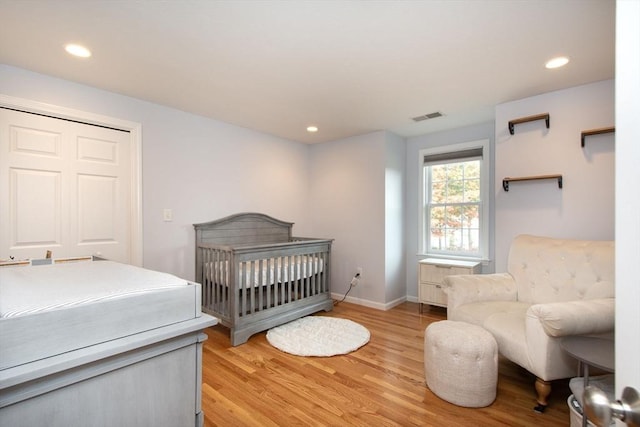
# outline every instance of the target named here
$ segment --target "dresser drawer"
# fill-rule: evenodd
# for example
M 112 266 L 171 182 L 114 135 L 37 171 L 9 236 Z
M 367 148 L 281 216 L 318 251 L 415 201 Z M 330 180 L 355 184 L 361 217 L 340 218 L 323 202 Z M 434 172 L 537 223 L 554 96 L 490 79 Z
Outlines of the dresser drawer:
M 434 305 L 446 307 L 447 303 L 447 295 L 443 290 L 442 285 L 436 284 L 420 283 L 420 298 L 421 302 L 431 304 L 429 305 Z
M 452 275 L 459 275 L 476 274 L 481 272 L 481 266 L 480 262 L 436 259 L 431 258 L 423 260 L 419 262 L 418 281 L 418 301 L 422 313 L 422 304 L 426 304 L 443 307 L 447 307 L 447 296 L 443 289 L 442 284 L 445 277 Z
M 429 264 L 420 264 L 420 282 L 428 282 L 441 284 L 444 278 L 445 277 L 451 275 L 473 274 L 473 269 L 466 267 L 449 266 Z

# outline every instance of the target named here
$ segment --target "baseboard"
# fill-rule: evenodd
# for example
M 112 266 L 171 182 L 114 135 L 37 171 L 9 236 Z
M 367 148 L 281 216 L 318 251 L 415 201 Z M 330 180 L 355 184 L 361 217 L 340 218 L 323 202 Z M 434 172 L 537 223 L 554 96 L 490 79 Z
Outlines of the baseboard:
M 381 303 L 365 299 L 347 296 L 343 301 L 355 304 L 384 311 L 388 310 L 406 301 L 407 301 L 407 297 L 402 297 L 388 303 Z M 334 300 L 341 301 L 344 296 L 343 294 L 332 293 L 332 297 Z

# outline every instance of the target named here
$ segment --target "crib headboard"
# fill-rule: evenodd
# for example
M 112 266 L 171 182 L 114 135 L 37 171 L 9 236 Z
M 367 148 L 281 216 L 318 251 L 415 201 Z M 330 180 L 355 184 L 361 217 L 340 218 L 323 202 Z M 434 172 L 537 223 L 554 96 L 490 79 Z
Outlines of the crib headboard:
M 249 212 L 236 214 L 220 219 L 204 223 L 194 224 L 196 235 L 196 244 L 205 243 L 209 244 L 235 246 L 290 242 L 292 235 L 292 227 L 294 223 L 282 221 L 261 213 L 253 213 Z

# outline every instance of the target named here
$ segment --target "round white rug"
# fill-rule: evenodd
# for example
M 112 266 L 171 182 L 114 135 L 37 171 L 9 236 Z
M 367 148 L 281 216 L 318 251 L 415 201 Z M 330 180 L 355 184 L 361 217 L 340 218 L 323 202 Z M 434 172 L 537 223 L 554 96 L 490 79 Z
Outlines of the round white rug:
M 269 343 L 280 350 L 292 354 L 302 356 L 318 356 L 325 357 L 342 354 L 346 354 L 355 350 L 366 344 L 370 338 L 370 332 L 364 326 L 347 319 L 322 316 L 307 316 L 268 330 L 266 337 Z

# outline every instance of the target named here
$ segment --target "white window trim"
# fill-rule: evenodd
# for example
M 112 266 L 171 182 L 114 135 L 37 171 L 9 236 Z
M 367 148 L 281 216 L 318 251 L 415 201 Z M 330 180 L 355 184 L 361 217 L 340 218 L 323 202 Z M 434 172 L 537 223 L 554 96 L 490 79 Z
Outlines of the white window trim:
M 419 169 L 419 197 L 418 210 L 419 254 L 436 258 L 486 260 L 489 256 L 489 220 L 490 180 L 491 162 L 490 141 L 487 139 L 479 140 L 436 147 L 426 148 L 419 151 L 418 167 Z M 425 189 L 424 156 L 472 149 L 481 147 L 483 150 L 483 159 L 481 165 L 481 178 L 482 220 L 480 226 L 481 239 L 480 256 L 455 256 L 437 253 L 431 253 L 424 247 L 425 243 L 424 234 L 424 217 Z

